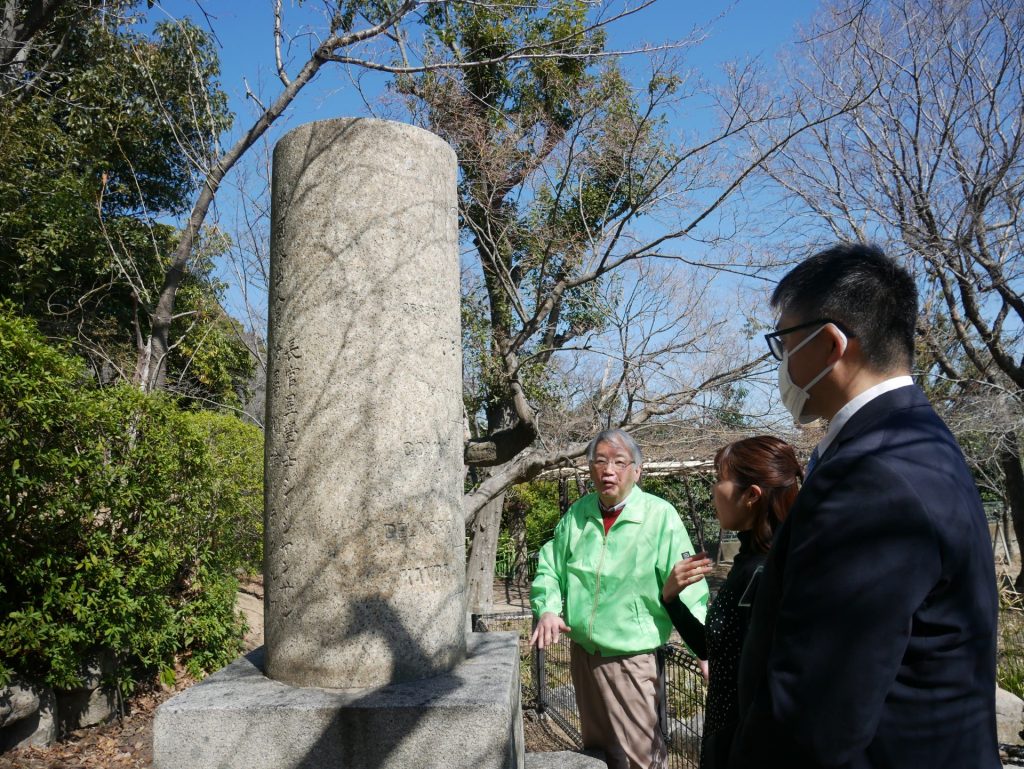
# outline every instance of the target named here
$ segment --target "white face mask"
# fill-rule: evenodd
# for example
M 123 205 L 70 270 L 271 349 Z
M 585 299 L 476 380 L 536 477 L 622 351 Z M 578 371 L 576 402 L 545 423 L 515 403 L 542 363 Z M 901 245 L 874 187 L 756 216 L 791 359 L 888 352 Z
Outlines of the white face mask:
M 788 361 L 790 356 L 798 351 L 808 343 L 829 324 L 825 324 L 809 335 L 790 351 L 784 350 L 783 357 L 778 369 L 778 385 L 782 402 L 797 424 L 807 424 L 819 418 L 815 415 L 804 415 L 803 411 L 809 396 L 809 390 L 831 371 L 835 363 L 828 365 L 803 388 L 799 387 L 791 380 L 788 369 Z M 841 356 L 846 351 L 847 337 L 837 329 L 842 339 L 842 348 Z

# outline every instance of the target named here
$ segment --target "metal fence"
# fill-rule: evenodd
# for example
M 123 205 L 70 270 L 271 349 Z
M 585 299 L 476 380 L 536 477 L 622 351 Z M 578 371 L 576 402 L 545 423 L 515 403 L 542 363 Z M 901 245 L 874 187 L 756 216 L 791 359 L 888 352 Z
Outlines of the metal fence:
M 1001 585 L 1000 601 L 997 670 L 997 681 L 1000 687 L 1019 696 L 1024 696 L 1024 598 L 1015 592 L 1009 584 Z
M 704 719 L 705 685 L 696 657 L 682 645 L 671 643 L 658 650 L 659 663 L 662 673 L 660 677 L 663 687 L 661 723 L 669 753 L 669 766 L 673 769 L 687 769 L 698 767 Z
M 499 540 L 496 551 L 494 576 L 501 579 L 522 580 L 530 581 L 535 577 L 538 561 L 539 551 L 533 551 L 526 553 L 523 559 L 518 558 L 513 542 L 506 540 Z M 471 549 L 472 543 L 471 538 L 467 536 L 465 542 L 467 552 Z
M 512 543 L 500 543 L 496 553 L 495 572 L 495 577 L 505 579 L 532 580 L 536 575 L 538 552 L 534 551 L 526 555 L 525 562 L 518 562 Z
M 510 631 L 518 633 L 523 707 L 533 709 L 554 721 L 578 748 L 582 747 L 579 715 L 571 679 L 568 643 L 562 642 L 542 650 L 530 649 L 529 639 L 533 626 L 532 612 L 474 615 L 473 628 L 476 632 Z M 683 646 L 671 643 L 657 650 L 662 691 L 660 721 L 668 750 L 670 769 L 692 769 L 698 765 L 705 693 L 705 686 L 696 658 Z
M 570 651 L 567 639 L 543 650 L 533 649 L 533 662 L 537 671 L 538 690 L 537 697 L 538 702 L 537 711 L 555 721 L 575 743 L 582 749 L 581 723 L 570 671 Z

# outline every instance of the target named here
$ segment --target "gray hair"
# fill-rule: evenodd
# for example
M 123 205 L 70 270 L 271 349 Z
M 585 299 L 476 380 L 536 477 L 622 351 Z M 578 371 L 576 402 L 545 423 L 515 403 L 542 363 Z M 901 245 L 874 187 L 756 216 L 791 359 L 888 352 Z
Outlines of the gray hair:
M 633 462 L 639 466 L 642 462 L 642 455 L 639 446 L 630 434 L 621 428 L 604 429 L 596 435 L 587 447 L 586 456 L 589 463 L 594 461 L 598 444 L 607 443 L 625 448 L 629 453 Z

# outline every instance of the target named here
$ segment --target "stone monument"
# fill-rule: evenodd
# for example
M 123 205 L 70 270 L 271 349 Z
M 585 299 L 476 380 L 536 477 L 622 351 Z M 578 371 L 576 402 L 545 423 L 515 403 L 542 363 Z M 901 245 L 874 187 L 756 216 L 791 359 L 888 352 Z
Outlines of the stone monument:
M 519 767 L 523 762 L 517 639 L 510 634 L 465 634 L 460 307 L 455 154 L 439 137 L 409 125 L 355 118 L 299 126 L 279 141 L 274 153 L 272 207 L 265 513 L 265 646 L 160 707 L 154 727 L 154 758 L 157 769 L 328 767 Z
M 269 677 L 299 686 L 365 687 L 432 675 L 449 670 L 465 656 L 464 531 L 461 506 L 462 434 L 460 307 L 455 154 L 435 135 L 404 124 L 354 120 L 304 125 L 288 134 L 275 147 L 269 312 L 270 352 L 266 430 L 265 631 Z

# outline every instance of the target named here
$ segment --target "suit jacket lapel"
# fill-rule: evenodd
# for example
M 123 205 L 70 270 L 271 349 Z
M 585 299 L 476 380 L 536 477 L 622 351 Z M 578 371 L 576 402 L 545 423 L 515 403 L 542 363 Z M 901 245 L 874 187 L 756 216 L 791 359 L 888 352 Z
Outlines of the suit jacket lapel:
M 923 392 L 915 385 L 895 389 L 876 397 L 856 412 L 843 427 L 816 464 L 816 471 L 838 452 L 841 445 L 860 435 L 896 410 L 928 404 Z

